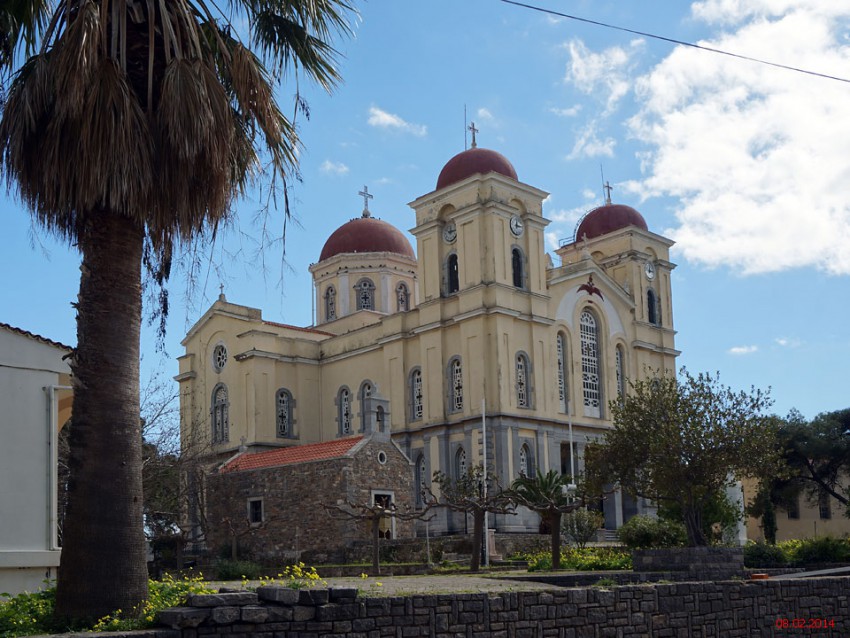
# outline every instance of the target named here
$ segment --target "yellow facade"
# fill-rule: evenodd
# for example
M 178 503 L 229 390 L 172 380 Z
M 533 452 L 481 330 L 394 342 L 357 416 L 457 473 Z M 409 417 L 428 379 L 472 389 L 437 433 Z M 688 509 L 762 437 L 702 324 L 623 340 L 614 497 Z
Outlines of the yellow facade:
M 187 334 L 180 363 L 181 421 L 185 447 L 197 446 L 222 459 L 243 446 L 251 450 L 318 442 L 360 432 L 387 431 L 412 461 L 418 490 L 438 469 L 451 474 L 482 460 L 482 409 L 486 418 L 488 463 L 506 485 L 521 472 L 555 469 L 569 474 L 569 427 L 571 423 L 579 471 L 584 444 L 612 427 L 607 403 L 621 392 L 628 380 L 676 370 L 669 251 L 672 242 L 637 225 L 626 224 L 599 235 L 570 241 L 555 251 L 555 266 L 545 250 L 542 203 L 547 193 L 499 171 L 473 172 L 414 200 L 416 257 L 387 251 L 339 252 L 311 266 L 316 291 L 317 325 L 301 329 L 264 320 L 259 310 L 232 303 L 221 296 Z M 613 529 L 644 506 L 618 495 L 605 503 L 606 526 Z M 507 532 L 536 528 L 536 517 L 497 517 L 496 527 Z M 451 532 L 463 524 L 448 516 L 436 526 Z M 404 304 L 397 294 L 401 283 L 410 295 Z M 590 214 L 605 220 L 605 205 Z

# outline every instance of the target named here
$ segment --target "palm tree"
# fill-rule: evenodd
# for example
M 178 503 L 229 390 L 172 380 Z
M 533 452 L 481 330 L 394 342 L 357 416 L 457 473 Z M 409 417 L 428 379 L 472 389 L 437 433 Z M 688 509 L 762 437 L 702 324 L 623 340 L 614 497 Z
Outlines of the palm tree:
M 576 510 L 584 504 L 584 500 L 575 498 L 568 488 L 570 481 L 570 477 L 551 470 L 544 474 L 538 469 L 535 477 L 520 476 L 511 484 L 511 495 L 517 503 L 526 507 L 539 514 L 549 527 L 551 535 L 552 569 L 560 569 L 561 521 L 562 515 Z
M 147 581 L 142 519 L 141 442 L 139 415 L 139 343 L 143 262 L 161 285 L 168 275 L 174 253 L 200 236 L 210 236 L 230 213 L 232 201 L 266 165 L 274 179 L 286 181 L 296 163 L 298 142 L 293 123 L 282 114 L 274 95 L 275 84 L 300 73 L 330 90 L 339 79 L 331 36 L 349 33 L 353 8 L 344 0 L 230 0 L 226 17 L 212 0 L 8 0 L 0 10 L 0 66 L 5 101 L 0 124 L 0 152 L 4 176 L 42 227 L 78 247 L 82 256 L 80 291 L 77 302 L 77 346 L 71 363 L 75 378 L 74 426 L 71 437 L 70 492 L 56 602 L 56 615 L 65 619 L 98 618 L 116 609 L 131 610 L 147 596 Z M 234 25 L 248 25 L 252 47 L 243 43 Z

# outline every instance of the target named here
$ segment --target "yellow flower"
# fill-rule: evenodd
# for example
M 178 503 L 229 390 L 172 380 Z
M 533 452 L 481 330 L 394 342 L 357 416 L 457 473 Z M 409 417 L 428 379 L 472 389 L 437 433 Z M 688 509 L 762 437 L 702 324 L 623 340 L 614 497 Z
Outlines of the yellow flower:
M 362 578 L 360 579 L 367 579 L 368 577 L 369 576 L 365 573 L 361 573 L 360 577 Z

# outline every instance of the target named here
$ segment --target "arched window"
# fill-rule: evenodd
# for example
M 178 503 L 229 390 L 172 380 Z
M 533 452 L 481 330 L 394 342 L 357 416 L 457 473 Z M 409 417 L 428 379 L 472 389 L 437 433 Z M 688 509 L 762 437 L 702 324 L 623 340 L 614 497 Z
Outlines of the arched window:
M 519 454 L 519 474 L 522 476 L 529 476 L 530 467 L 529 460 L 530 455 L 528 446 L 524 444 L 520 447 Z
M 524 262 L 522 251 L 515 246 L 512 250 L 512 258 L 511 256 L 512 269 L 513 285 L 518 288 L 523 288 L 524 286 L 523 262 Z
M 338 411 L 339 435 L 346 436 L 352 433 L 351 414 L 351 398 L 349 389 L 344 387 L 339 390 L 337 403 Z
M 447 259 L 447 294 L 453 294 L 459 291 L 459 274 L 458 257 L 456 253 L 451 253 Z
M 557 376 L 557 385 L 560 411 L 564 413 L 568 413 L 568 402 L 566 345 L 566 338 L 564 333 L 559 332 L 556 337 L 556 354 Z
M 228 393 L 226 385 L 222 384 L 217 384 L 213 390 L 211 412 L 212 434 L 212 443 L 224 443 L 229 441 L 229 408 Z
M 458 448 L 455 457 L 455 467 L 456 479 L 458 479 L 465 476 L 467 472 L 467 459 L 466 452 L 462 446 Z
M 356 297 L 356 310 L 375 310 L 374 300 L 375 284 L 368 278 L 363 278 L 355 285 Z
M 521 408 L 531 408 L 529 362 L 528 357 L 523 353 L 518 353 L 515 362 L 517 406 Z
M 383 406 L 377 406 L 376 411 L 376 430 L 379 432 L 383 432 L 385 427 L 385 412 Z
M 371 411 L 371 399 L 373 391 L 373 388 L 370 382 L 367 381 L 362 383 L 360 388 L 359 397 L 361 416 L 361 431 L 365 432 L 367 429 L 368 416 Z
M 449 362 L 448 373 L 449 395 L 449 412 L 459 412 L 463 410 L 463 384 L 462 365 L 459 357 L 455 357 Z
M 415 468 L 416 474 L 415 487 L 416 491 L 415 500 L 416 505 L 421 507 L 424 503 L 425 499 L 424 493 L 427 488 L 427 475 L 426 462 L 424 454 L 420 454 L 417 459 Z
M 404 312 L 409 310 L 409 292 L 406 284 L 401 281 L 396 288 L 397 310 L 399 312 Z
M 281 387 L 276 394 L 276 429 L 278 437 L 293 437 L 293 422 L 292 418 L 293 406 L 293 401 L 291 393 L 287 390 Z
M 334 286 L 328 286 L 324 295 L 325 311 L 325 315 L 326 321 L 331 321 L 337 319 L 336 306 L 336 292 Z
M 422 373 L 420 368 L 415 368 L 410 375 L 410 404 L 411 408 L 410 419 L 414 421 L 422 419 L 424 414 L 424 400 L 422 380 Z
M 597 320 L 592 313 L 586 310 L 580 314 L 580 328 L 584 415 L 594 417 L 601 417 L 602 391 L 600 379 L 600 359 Z
M 615 352 L 616 381 L 618 397 L 622 398 L 625 396 L 625 381 L 624 358 L 624 351 L 622 345 L 617 345 Z
M 660 314 L 658 300 L 655 292 L 652 288 L 647 291 L 647 318 L 649 323 L 655 325 L 660 325 Z

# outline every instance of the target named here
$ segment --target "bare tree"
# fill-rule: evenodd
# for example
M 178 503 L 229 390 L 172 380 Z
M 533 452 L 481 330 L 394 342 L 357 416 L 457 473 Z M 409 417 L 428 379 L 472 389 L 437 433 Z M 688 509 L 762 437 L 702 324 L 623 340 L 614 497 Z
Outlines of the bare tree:
M 428 513 L 437 503 L 433 500 L 427 501 L 422 509 L 414 510 L 407 507 L 403 512 L 393 503 L 387 503 L 377 500 L 373 503 L 356 503 L 348 500 L 341 504 L 335 504 L 329 505 L 322 502 L 322 506 L 331 517 L 338 520 L 349 519 L 368 522 L 370 527 L 370 534 L 372 542 L 372 568 L 376 574 L 380 573 L 379 549 L 380 545 L 380 524 L 382 520 L 393 518 L 404 521 L 415 520 L 430 520 Z
M 473 549 L 470 567 L 470 571 L 479 571 L 481 561 L 481 548 L 483 547 L 484 521 L 486 513 L 507 514 L 515 514 L 515 507 L 508 493 L 502 488 L 494 474 L 485 471 L 483 465 L 479 464 L 469 468 L 464 475 L 455 479 L 439 471 L 434 473 L 433 482 L 438 484 L 440 488 L 439 500 L 428 490 L 432 498 L 451 510 L 471 514 L 473 518 Z

